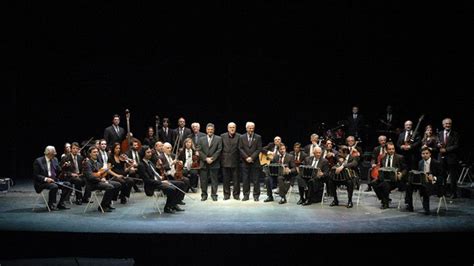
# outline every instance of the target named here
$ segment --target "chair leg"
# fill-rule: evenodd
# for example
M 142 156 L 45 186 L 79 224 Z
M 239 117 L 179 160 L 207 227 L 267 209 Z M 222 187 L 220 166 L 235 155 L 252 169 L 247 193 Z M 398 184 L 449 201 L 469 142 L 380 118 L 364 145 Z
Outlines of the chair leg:
M 325 194 L 327 190 L 326 183 L 324 183 L 322 196 L 321 199 L 321 206 L 325 205 L 324 204 Z
M 401 203 L 403 198 L 405 194 L 405 193 L 403 190 L 401 193 L 400 191 L 400 196 L 397 209 L 400 209 L 401 207 Z
M 440 197 L 437 209 L 437 213 L 438 215 L 441 207 L 442 202 L 444 202 L 446 212 L 448 209 L 447 204 L 445 196 L 441 196 L 443 197 Z
M 359 187 L 357 200 L 356 205 L 356 207 L 358 207 L 360 202 L 360 196 L 362 192 L 362 185 L 364 184 L 360 184 Z
M 35 202 L 35 206 L 34 204 L 32 211 L 35 211 L 36 207 L 37 202 L 38 204 L 38 200 L 41 196 L 45 204 L 48 211 L 49 212 L 51 212 L 51 210 L 49 206 L 48 202 L 46 198 L 42 190 L 42 192 L 40 192 L 36 198 Z
M 85 210 L 84 208 L 84 213 L 86 212 L 90 205 L 92 205 L 94 204 L 90 202 L 94 199 L 98 204 L 99 208 L 100 208 L 102 213 L 105 213 L 103 208 L 101 204 L 97 195 L 97 191 L 93 191 L 90 198 L 89 197 L 89 202 L 87 204 Z

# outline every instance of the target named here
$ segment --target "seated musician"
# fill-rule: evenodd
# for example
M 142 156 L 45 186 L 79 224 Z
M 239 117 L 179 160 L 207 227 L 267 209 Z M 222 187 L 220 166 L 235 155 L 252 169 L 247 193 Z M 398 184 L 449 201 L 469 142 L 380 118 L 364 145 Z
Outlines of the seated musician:
M 307 144 L 304 148 L 304 152 L 309 155 L 312 155 L 313 153 L 313 149 L 320 146 L 320 142 L 319 135 L 315 133 L 312 133 L 310 137 L 310 144 Z
M 176 165 L 183 162 L 176 159 L 176 154 L 172 154 L 172 145 L 169 143 L 164 143 L 163 148 L 164 154 L 161 160 L 163 164 L 161 166 L 164 172 L 164 178 L 177 187 L 183 191 L 187 191 L 189 186 L 190 182 L 189 178 L 182 176 L 177 177 Z M 178 193 L 178 204 L 185 205 L 183 201 L 185 195 L 182 193 Z
M 114 195 L 120 189 L 121 185 L 119 182 L 114 181 L 105 179 L 108 172 L 108 168 L 103 166 L 98 160 L 99 154 L 99 150 L 95 147 L 91 147 L 88 151 L 90 158 L 85 162 L 84 169 L 84 175 L 87 181 L 87 185 L 91 191 L 98 190 L 105 190 L 104 196 L 103 196 L 101 204 L 102 207 L 105 212 L 110 212 L 116 208 L 111 206 L 111 202 Z M 100 205 L 97 210 L 101 211 Z
M 71 144 L 71 153 L 65 156 L 61 161 L 61 165 L 68 165 L 64 167 L 64 176 L 67 181 L 74 185 L 75 189 L 76 189 L 75 193 L 76 199 L 75 204 L 80 205 L 83 203 L 87 203 L 90 197 L 91 193 L 86 185 L 86 181 L 83 175 L 83 162 L 84 158 L 79 151 L 80 150 L 79 145 L 76 141 Z M 83 186 L 85 186 L 85 192 L 83 198 L 82 189 Z
M 277 136 L 274 138 L 274 142 L 269 143 L 269 144 L 262 148 L 262 153 L 272 158 L 278 154 L 279 154 L 279 146 L 281 145 L 282 141 L 281 137 Z
M 378 137 L 378 141 L 379 145 L 374 148 L 372 153 L 371 164 L 371 169 L 380 168 L 381 166 L 381 161 L 383 157 L 384 157 L 386 153 L 386 148 L 387 138 L 385 135 L 381 135 Z M 368 186 L 368 187 L 365 191 L 367 192 L 372 191 L 371 181 L 370 183 L 369 181 Z M 371 173 L 371 178 L 377 178 L 376 176 L 372 176 L 372 174 Z
M 177 205 L 179 200 L 179 194 L 183 193 L 179 191 L 171 184 L 170 180 L 166 180 L 164 176 L 160 175 L 158 170 L 155 166 L 155 164 L 151 162 L 153 152 L 151 148 L 146 145 L 142 147 L 140 155 L 142 159 L 138 166 L 138 171 L 140 178 L 142 178 L 144 182 L 144 188 L 146 196 L 153 196 L 155 190 L 162 190 L 167 197 L 164 210 L 165 213 L 173 213 L 176 211 L 185 211 Z
M 141 147 L 141 142 L 137 139 L 133 138 L 132 141 L 132 145 L 126 153 L 125 153 L 129 159 L 133 160 L 133 162 L 132 166 L 129 170 L 128 175 L 133 178 L 134 181 L 132 185 L 135 192 L 141 192 L 141 191 L 137 184 L 140 179 L 139 178 L 137 171 L 138 163 L 141 159 L 139 155 Z M 112 154 L 111 157 L 113 156 Z
M 181 150 L 178 155 L 178 160 L 182 161 L 184 165 L 183 168 L 183 176 L 187 178 L 190 183 L 188 187 L 193 193 L 195 193 L 198 185 L 198 181 L 199 175 L 198 173 L 199 169 L 199 153 L 196 149 L 191 138 L 186 138 L 184 141 L 184 149 Z
M 109 158 L 108 164 L 110 176 L 111 180 L 121 183 L 120 197 L 118 189 L 111 200 L 115 201 L 120 198 L 120 204 L 125 204 L 130 196 L 131 189 L 135 183 L 133 178 L 129 177 L 129 173 L 131 173 L 138 166 L 136 162 L 124 154 L 121 154 L 121 147 L 120 143 L 115 143 L 112 147 L 112 154 Z
M 346 207 L 351 209 L 353 206 L 352 200 L 354 185 L 353 179 L 355 178 L 356 173 L 356 169 L 358 165 L 359 156 L 353 156 L 351 155 L 347 146 L 340 146 L 337 163 L 332 167 L 331 176 L 329 182 L 329 186 L 331 194 L 334 198 L 334 199 L 330 206 L 337 206 L 339 203 L 336 190 L 337 186 L 342 185 L 346 186 L 348 193 L 348 201 Z
M 281 197 L 279 204 L 283 204 L 287 202 L 286 195 L 292 182 L 291 178 L 296 172 L 296 168 L 294 164 L 294 159 L 292 155 L 286 152 L 286 147 L 282 142 L 279 146 L 279 150 L 277 155 L 273 158 L 272 163 L 279 164 L 283 166 L 283 175 L 277 176 L 278 188 L 278 192 Z M 265 183 L 267 191 L 267 199 L 264 200 L 264 202 L 269 202 L 274 200 L 272 195 L 273 177 L 269 175 L 265 177 Z
M 329 169 L 331 169 L 337 162 L 338 157 L 338 153 L 336 149 L 334 147 L 334 143 L 331 139 L 327 139 L 324 143 L 322 155 L 322 158 L 324 158 L 329 161 L 328 162 Z M 333 196 L 330 192 L 329 185 L 329 178 L 326 178 L 322 181 L 326 183 L 326 187 L 328 195 Z
M 322 157 L 322 150 L 319 146 L 313 149 L 313 156 L 307 157 L 301 165 L 308 166 L 317 169 L 313 173 L 311 177 L 305 177 L 300 168 L 297 168 L 298 175 L 296 177 L 298 184 L 300 199 L 297 203 L 299 205 L 311 205 L 317 196 L 321 199 L 323 188 L 324 181 L 328 175 L 329 171 L 329 165 L 327 160 Z
M 382 205 L 381 208 L 384 209 L 389 208 L 389 202 L 391 201 L 389 197 L 390 191 L 396 188 L 401 189 L 404 185 L 404 181 L 401 180 L 406 174 L 407 170 L 405 162 L 403 156 L 395 153 L 395 145 L 391 142 L 386 143 L 386 155 L 382 158 L 381 167 L 387 167 L 396 168 L 395 180 L 387 180 L 381 181 L 379 178 L 372 182 L 372 186 L 379 200 L 381 200 Z
M 59 181 L 60 172 L 61 170 L 57 158 L 54 156 L 57 154 L 54 146 L 47 146 L 44 152 L 44 156 L 39 157 L 35 160 L 33 165 L 34 185 L 35 191 L 38 193 L 45 189 L 49 190 L 48 203 L 50 210 L 65 209 L 70 209 L 64 205 L 64 200 L 70 195 L 71 191 L 68 187 L 63 186 L 59 183 L 55 182 Z M 62 191 L 59 202 L 55 207 L 57 192 L 60 187 Z M 70 187 L 72 185 L 68 182 L 63 182 L 63 184 Z
M 301 147 L 301 143 L 297 142 L 296 142 L 293 147 L 293 151 L 289 153 L 294 157 L 295 165 L 297 168 L 308 156 L 308 154 L 307 154 L 303 151 Z M 311 153 L 310 155 L 312 155 Z
M 442 188 L 444 181 L 442 174 L 442 166 L 440 162 L 432 158 L 431 157 L 431 152 L 430 148 L 426 147 L 421 151 L 422 160 L 419 161 L 418 170 L 424 172 L 427 178 L 428 182 L 420 185 L 414 184 L 408 184 L 406 192 L 407 205 L 406 208 L 408 211 L 413 212 L 414 211 L 413 204 L 413 198 L 412 196 L 415 189 L 419 190 L 420 195 L 423 199 L 422 204 L 423 204 L 424 214 L 429 215 L 430 213 L 429 198 L 432 193 L 438 192 L 438 195 L 442 195 Z

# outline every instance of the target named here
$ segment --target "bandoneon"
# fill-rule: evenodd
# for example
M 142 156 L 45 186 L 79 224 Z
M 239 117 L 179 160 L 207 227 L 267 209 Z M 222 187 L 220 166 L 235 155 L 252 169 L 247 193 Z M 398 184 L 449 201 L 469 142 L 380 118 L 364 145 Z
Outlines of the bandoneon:
M 395 182 L 398 180 L 396 179 L 397 173 L 397 168 L 391 167 L 383 167 L 379 169 L 379 177 L 380 181 Z
M 336 174 L 335 171 L 332 171 L 332 179 L 335 181 L 344 181 L 351 180 L 353 179 L 355 175 L 353 170 L 348 168 L 344 168 L 339 174 Z
M 274 176 L 275 177 L 279 176 L 283 176 L 283 166 L 280 164 L 279 164 L 272 163 L 268 165 L 269 168 L 269 172 L 270 176 Z
M 317 168 L 311 167 L 313 166 L 305 165 L 300 165 L 299 167 L 301 176 L 308 179 L 314 177 L 316 177 L 317 172 Z
M 423 171 L 411 170 L 409 173 L 408 183 L 412 185 L 421 185 L 429 183 L 427 176 Z

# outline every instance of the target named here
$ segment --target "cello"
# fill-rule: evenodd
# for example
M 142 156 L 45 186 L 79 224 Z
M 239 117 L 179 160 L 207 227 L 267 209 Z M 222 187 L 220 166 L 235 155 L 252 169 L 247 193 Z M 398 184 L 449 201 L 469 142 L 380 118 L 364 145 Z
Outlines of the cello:
M 379 154 L 377 157 L 377 161 L 376 166 L 371 169 L 370 174 L 372 180 L 374 181 L 378 180 L 379 176 L 379 170 L 381 166 L 382 158 L 385 156 L 386 152 L 385 147 L 382 147 L 383 151 L 384 152 L 380 153 Z
M 133 140 L 134 141 L 138 142 L 139 148 L 140 150 L 141 148 L 141 142 L 136 138 L 132 137 L 132 135 L 130 131 L 130 113 L 129 109 L 126 109 L 125 111 L 127 123 L 127 135 L 126 139 L 122 141 L 121 146 L 121 151 L 124 152 L 128 151 L 132 145 Z

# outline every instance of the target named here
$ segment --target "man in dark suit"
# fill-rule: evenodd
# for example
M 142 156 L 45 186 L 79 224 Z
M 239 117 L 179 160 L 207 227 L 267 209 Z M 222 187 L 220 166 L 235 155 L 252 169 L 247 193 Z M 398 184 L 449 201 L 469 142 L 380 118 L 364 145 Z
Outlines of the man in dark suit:
M 308 155 L 312 156 L 313 152 L 313 149 L 320 146 L 319 143 L 320 145 L 319 135 L 315 133 L 312 133 L 310 137 L 310 144 L 307 144 L 304 148 L 304 152 Z
M 51 210 L 62 209 L 70 209 L 64 205 L 64 200 L 70 195 L 71 191 L 70 189 L 61 185 L 61 183 L 56 183 L 59 179 L 61 169 L 58 162 L 57 158 L 55 157 L 56 151 L 54 146 L 47 146 L 44 151 L 44 155 L 36 159 L 33 164 L 34 186 L 36 192 L 41 194 L 41 191 L 45 189 L 49 190 L 48 206 Z M 58 203 L 57 208 L 54 204 L 56 203 L 56 196 L 59 186 L 62 191 L 60 199 Z M 61 182 L 65 185 L 70 187 L 72 185 L 68 182 Z
M 112 147 L 114 143 L 120 143 L 124 140 L 126 136 L 126 132 L 123 128 L 119 126 L 120 122 L 120 116 L 116 113 L 113 117 L 112 125 L 108 127 L 104 130 L 104 138 L 106 142 L 107 143 L 108 143 L 107 149 L 111 150 Z
M 363 130 L 365 125 L 365 120 L 363 116 L 364 115 L 359 114 L 359 109 L 357 106 L 353 106 L 352 109 L 352 113 L 351 115 L 347 117 L 347 129 L 346 136 L 353 136 L 357 139 L 362 139 L 364 144 L 365 143 L 365 139 L 363 139 L 364 134 Z
M 396 175 L 395 180 L 387 180 L 381 181 L 379 179 L 371 184 L 379 200 L 381 200 L 382 204 L 381 208 L 384 209 L 390 208 L 389 207 L 390 198 L 389 197 L 390 191 L 398 187 L 399 189 L 403 186 L 402 179 L 407 174 L 407 168 L 403 156 L 395 153 L 395 147 L 393 143 L 390 142 L 386 144 L 387 154 L 383 157 L 381 165 L 383 167 L 389 167 L 396 168 Z
M 166 202 L 164 209 L 164 213 L 173 213 L 176 211 L 183 211 L 183 209 L 178 206 L 178 193 L 182 193 L 172 186 L 168 180 L 163 180 L 164 177 L 159 174 L 157 169 L 155 168 L 155 164 L 150 161 L 152 157 L 153 151 L 149 146 L 143 146 L 140 152 L 140 156 L 142 159 L 138 166 L 138 171 L 140 178 L 142 178 L 144 182 L 144 188 L 146 196 L 153 196 L 155 190 L 162 190 L 167 197 Z
M 90 197 L 91 193 L 89 189 L 86 185 L 86 181 L 83 175 L 83 162 L 84 158 L 79 153 L 80 148 L 78 142 L 73 142 L 71 145 L 71 153 L 64 157 L 61 161 L 61 165 L 67 165 L 63 170 L 65 171 L 64 174 L 66 180 L 73 184 L 76 190 L 75 192 L 76 198 L 75 204 L 82 205 L 82 203 L 87 203 Z M 85 192 L 83 198 L 82 191 L 82 187 L 85 186 Z
M 159 141 L 163 142 L 161 143 L 165 143 L 167 142 L 173 144 L 173 130 L 169 128 L 169 118 L 164 118 L 163 121 L 163 126 L 161 129 L 160 128 L 158 133 L 159 137 Z
M 360 156 L 352 156 L 347 146 L 341 146 L 338 155 L 338 163 L 333 167 L 333 171 L 332 176 L 329 181 L 329 186 L 330 194 L 333 195 L 334 199 L 330 206 L 338 206 L 337 186 L 342 185 L 346 186 L 348 195 L 348 201 L 346 207 L 351 209 L 353 206 L 352 198 L 353 194 L 354 184 L 353 178 L 354 180 L 356 177 L 357 169 Z
M 450 190 L 452 199 L 457 198 L 457 184 L 459 176 L 459 163 L 458 165 L 459 158 L 458 154 L 459 150 L 459 144 L 460 138 L 459 134 L 455 131 L 451 129 L 452 125 L 452 120 L 449 118 L 444 118 L 442 122 L 444 129 L 443 131 L 439 132 L 438 138 L 440 142 L 439 147 L 439 160 L 442 164 L 443 168 L 446 172 L 445 175 L 450 177 Z
M 378 132 L 385 135 L 389 138 L 389 141 L 394 142 L 398 131 L 399 134 L 400 128 L 398 128 L 399 122 L 400 124 L 399 117 L 395 114 L 393 113 L 393 109 L 391 105 L 387 105 L 386 110 L 386 112 L 379 117 L 378 122 L 379 122 L 378 127 Z
M 422 149 L 421 155 L 423 159 L 419 161 L 418 170 L 423 172 L 427 175 L 428 183 L 422 184 L 423 185 L 408 184 L 406 194 L 406 199 L 407 205 L 406 209 L 411 212 L 415 211 L 414 210 L 413 205 L 413 199 L 412 195 L 414 189 L 418 189 L 421 197 L 422 196 L 423 200 L 422 205 L 423 203 L 424 214 L 428 215 L 430 214 L 429 197 L 436 189 L 440 194 L 444 179 L 442 176 L 442 167 L 440 162 L 436 160 L 431 158 L 431 149 L 427 147 Z
M 386 152 L 386 148 L 387 138 L 385 135 L 381 135 L 378 137 L 378 141 L 379 145 L 374 148 L 372 153 L 371 164 L 371 169 L 379 168 L 381 167 L 382 159 L 385 156 Z M 368 186 L 366 190 L 365 191 L 367 192 L 372 190 L 371 180 L 369 180 Z M 374 177 L 370 176 L 372 177 L 370 178 L 376 178 Z
M 323 193 L 324 181 L 328 176 L 329 172 L 329 165 L 327 160 L 322 157 L 322 150 L 319 146 L 313 149 L 313 155 L 305 158 L 305 159 L 301 165 L 310 166 L 313 168 L 319 169 L 314 172 L 312 176 L 308 178 L 303 176 L 302 170 L 298 170 L 298 174 L 296 178 L 298 184 L 300 199 L 297 203 L 299 205 L 311 205 L 313 202 L 313 200 L 317 200 L 315 196 L 320 199 Z
M 173 142 L 171 143 L 174 147 L 175 143 L 179 146 L 176 148 L 182 148 L 183 146 L 184 139 L 188 136 L 192 134 L 191 130 L 190 129 L 185 127 L 185 119 L 182 117 L 178 119 L 178 128 L 174 129 L 173 136 Z
M 282 174 L 277 176 L 278 192 L 281 198 L 279 204 L 283 204 L 287 202 L 286 195 L 289 189 L 291 184 L 293 183 L 291 179 L 297 172 L 296 167 L 294 163 L 294 157 L 290 154 L 286 152 L 286 145 L 280 142 L 278 146 L 279 148 L 278 152 L 270 163 L 274 164 L 278 164 L 282 166 L 283 170 Z M 267 191 L 267 199 L 264 200 L 264 202 L 269 202 L 275 200 L 273 199 L 272 190 L 273 176 L 269 175 L 265 179 L 265 183 Z
M 400 134 L 397 143 L 397 148 L 399 152 L 404 158 L 407 165 L 408 170 L 417 169 L 417 161 L 418 163 L 417 156 L 419 156 L 418 150 L 421 144 L 421 139 L 417 133 L 412 130 L 413 122 L 409 120 L 404 123 L 404 130 Z
M 240 191 L 239 172 L 238 170 L 240 158 L 239 145 L 240 138 L 240 134 L 236 133 L 236 124 L 232 122 L 228 124 L 228 132 L 221 134 L 222 141 L 223 147 L 221 155 L 221 165 L 223 172 L 223 182 L 224 200 L 230 199 L 231 190 L 230 185 L 231 179 L 233 184 L 233 195 L 234 199 L 239 200 L 240 198 Z
M 198 143 L 201 148 L 199 152 L 200 160 L 200 171 L 201 193 L 201 200 L 203 201 L 207 200 L 208 195 L 207 191 L 209 178 L 211 179 L 211 196 L 213 201 L 217 201 L 218 177 L 218 173 L 220 166 L 220 157 L 222 150 L 222 141 L 221 137 L 214 135 L 215 128 L 213 123 L 208 123 L 206 127 L 206 131 L 207 135 L 199 139 Z
M 102 207 L 105 212 L 110 212 L 116 208 L 111 206 L 111 202 L 114 194 L 117 194 L 121 187 L 121 183 L 114 181 L 110 181 L 105 178 L 108 168 L 102 164 L 98 162 L 99 150 L 95 147 L 91 147 L 88 152 L 90 159 L 86 162 L 84 170 L 84 175 L 87 181 L 87 185 L 90 189 L 90 191 L 99 190 L 105 190 L 104 196 L 103 196 L 101 204 Z M 101 211 L 100 206 L 97 210 Z
M 206 136 L 207 135 L 202 132 L 200 132 L 200 124 L 197 122 L 195 122 L 191 124 L 192 133 L 189 135 L 185 137 L 187 138 L 191 138 L 196 150 L 200 150 L 200 148 L 198 145 L 198 140 L 202 137 Z
M 253 196 L 255 201 L 259 201 L 260 192 L 260 188 L 259 177 L 261 169 L 260 163 L 258 157 L 262 149 L 262 140 L 260 135 L 254 133 L 255 128 L 255 124 L 252 122 L 246 122 L 246 129 L 247 133 L 240 136 L 239 149 L 242 162 L 241 165 L 243 184 L 243 197 L 242 201 L 245 201 L 249 200 L 250 188 L 250 181 L 254 183 Z

